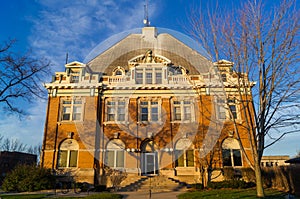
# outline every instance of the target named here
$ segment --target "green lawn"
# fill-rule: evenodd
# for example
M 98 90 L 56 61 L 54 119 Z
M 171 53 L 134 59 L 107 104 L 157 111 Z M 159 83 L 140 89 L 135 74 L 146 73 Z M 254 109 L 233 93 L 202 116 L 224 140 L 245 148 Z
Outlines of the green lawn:
M 0 195 L 1 199 L 39 199 L 48 198 L 49 195 L 45 194 L 32 194 L 30 195 Z M 114 194 L 108 193 L 98 193 L 100 194 L 95 194 L 84 197 L 82 197 L 82 198 L 89 199 L 120 199 L 122 198 L 121 195 Z M 57 199 L 57 198 L 66 199 L 73 199 L 74 197 L 54 197 Z M 75 197 L 77 198 L 81 198 L 81 197 Z
M 178 199 L 229 199 L 236 199 L 240 198 L 247 199 L 252 199 L 257 198 L 256 195 L 256 190 L 254 189 L 217 189 L 213 190 L 208 190 L 189 192 L 178 195 Z M 271 199 L 283 199 L 286 194 L 286 193 L 271 189 L 267 189 L 265 190 L 266 198 Z

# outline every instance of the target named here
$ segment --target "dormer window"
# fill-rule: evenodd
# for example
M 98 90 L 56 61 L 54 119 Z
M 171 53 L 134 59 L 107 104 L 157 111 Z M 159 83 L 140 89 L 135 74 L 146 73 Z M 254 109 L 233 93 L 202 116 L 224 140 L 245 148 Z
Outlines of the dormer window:
M 122 71 L 121 70 L 117 70 L 115 73 L 116 76 L 121 76 L 122 75 Z
M 75 71 L 73 72 L 72 70 L 71 75 L 71 80 L 70 78 L 71 83 L 78 83 L 79 81 L 80 72 L 79 71 Z
M 113 70 L 113 76 L 121 76 L 125 75 L 125 69 L 123 67 L 119 66 L 117 67 Z

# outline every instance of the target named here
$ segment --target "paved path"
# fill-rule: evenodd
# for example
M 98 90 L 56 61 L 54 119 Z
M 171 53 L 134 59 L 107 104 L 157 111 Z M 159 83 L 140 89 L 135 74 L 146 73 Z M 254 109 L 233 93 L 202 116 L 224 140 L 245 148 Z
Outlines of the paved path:
M 148 193 L 142 192 L 117 192 L 117 194 L 119 194 L 123 196 L 123 199 L 150 199 L 149 192 Z M 178 195 L 185 192 L 162 192 L 158 193 L 152 193 L 151 195 L 151 199 L 177 199 L 177 195 Z

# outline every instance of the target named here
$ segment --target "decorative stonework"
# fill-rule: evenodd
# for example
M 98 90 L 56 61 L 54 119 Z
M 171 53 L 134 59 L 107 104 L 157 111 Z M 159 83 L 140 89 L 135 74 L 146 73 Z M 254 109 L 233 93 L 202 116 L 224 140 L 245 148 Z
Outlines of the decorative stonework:
M 168 65 L 171 64 L 171 61 L 165 57 L 160 55 L 154 55 L 153 51 L 150 49 L 148 49 L 145 53 L 137 56 L 128 61 L 128 63 L 130 67 L 138 65 L 148 63 L 146 64 L 150 63 L 154 64 L 159 63 L 164 65 Z

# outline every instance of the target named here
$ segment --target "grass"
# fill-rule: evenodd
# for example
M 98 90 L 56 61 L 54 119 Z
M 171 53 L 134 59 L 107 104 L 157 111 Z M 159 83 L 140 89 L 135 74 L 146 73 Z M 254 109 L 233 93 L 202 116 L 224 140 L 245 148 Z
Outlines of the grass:
M 253 199 L 257 198 L 256 195 L 256 189 L 250 189 L 220 189 L 210 190 L 196 191 L 184 193 L 179 195 L 178 198 L 179 199 L 228 199 L 236 199 L 240 198 L 247 199 Z M 285 195 L 288 195 L 286 193 L 278 191 L 279 190 L 269 189 L 265 189 L 265 193 L 266 197 L 264 198 L 273 199 L 283 199 Z
M 39 199 L 48 198 L 49 195 L 45 194 L 27 194 L 21 195 L 17 194 L 19 195 L 0 195 L 0 198 L 3 199 Z M 100 194 L 95 194 L 83 197 L 77 197 L 75 198 L 93 199 L 121 199 L 122 197 L 121 195 L 108 193 L 98 193 Z M 57 199 L 57 198 L 66 199 L 72 199 L 75 197 L 54 197 Z

